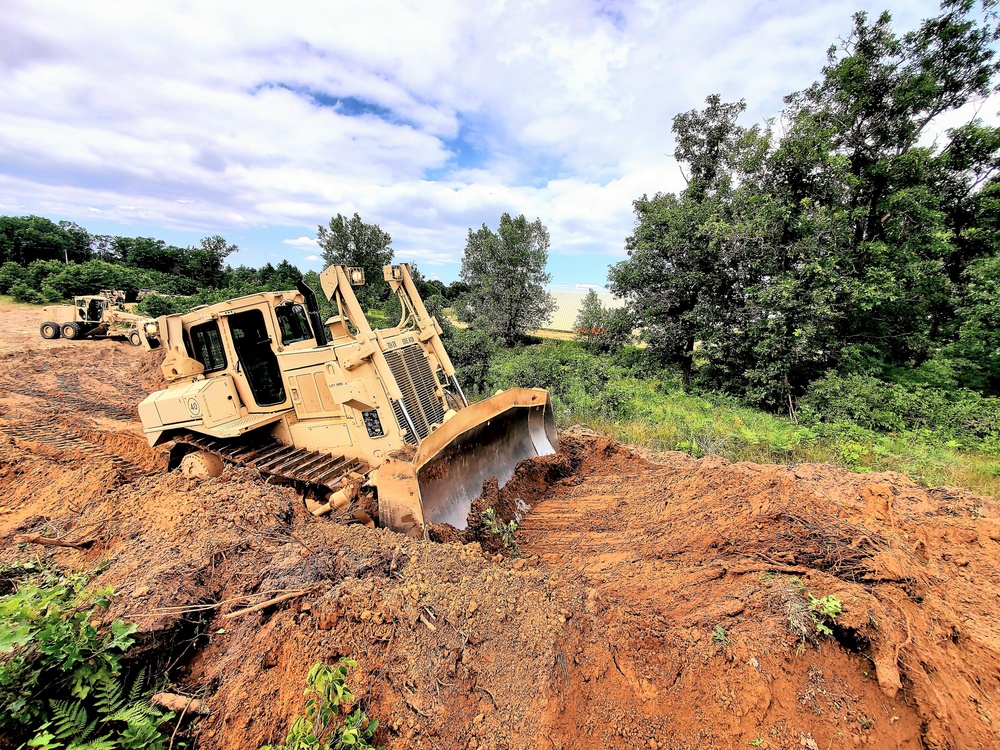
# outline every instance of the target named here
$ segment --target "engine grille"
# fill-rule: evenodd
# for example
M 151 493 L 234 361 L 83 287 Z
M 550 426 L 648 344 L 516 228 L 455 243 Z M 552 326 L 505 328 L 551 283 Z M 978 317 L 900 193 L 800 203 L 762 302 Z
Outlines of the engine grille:
M 422 349 L 419 345 L 415 344 L 384 353 L 391 371 L 402 393 L 404 407 L 413 421 L 417 433 L 416 437 L 411 436 L 399 402 L 393 402 L 393 410 L 400 426 L 407 434 L 407 442 L 415 444 L 431 433 L 431 425 L 442 423 L 444 418 L 444 406 L 435 393 L 437 387 L 435 379 Z

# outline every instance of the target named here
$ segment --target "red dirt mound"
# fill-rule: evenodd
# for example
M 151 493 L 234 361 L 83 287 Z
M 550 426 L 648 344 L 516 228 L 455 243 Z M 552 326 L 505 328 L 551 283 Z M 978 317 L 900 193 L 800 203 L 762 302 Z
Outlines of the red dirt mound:
M 952 489 L 925 490 L 899 475 L 859 475 L 828 466 L 760 466 L 669 454 L 644 457 L 593 434 L 563 434 L 561 454 L 523 463 L 505 488 L 488 487 L 476 510 L 492 506 L 502 518 L 520 518 L 515 559 L 474 520 L 471 536 L 481 544 L 429 543 L 309 515 L 290 489 L 266 484 L 251 469 L 228 469 L 220 478 L 194 483 L 166 470 L 163 449 L 148 449 L 133 415 L 150 354 L 122 343 L 43 341 L 21 312 L 0 320 L 0 563 L 46 554 L 73 570 L 104 567 L 96 582 L 118 590 L 107 617 L 132 619 L 141 625 L 140 659 L 212 707 L 197 729 L 198 748 L 251 748 L 280 739 L 302 708 L 304 676 L 313 663 L 350 655 L 360 663 L 349 679 L 367 713 L 381 721 L 375 740 L 391 748 L 585 748 L 594 747 L 707 748 L 897 747 L 966 748 L 998 746 L 993 717 L 1000 687 L 996 592 L 1000 526 L 998 503 Z M 85 551 L 17 544 L 17 534 L 38 534 L 94 543 Z M 834 596 L 844 611 L 831 621 L 810 604 Z M 286 593 L 294 596 L 258 611 L 226 619 L 226 615 Z

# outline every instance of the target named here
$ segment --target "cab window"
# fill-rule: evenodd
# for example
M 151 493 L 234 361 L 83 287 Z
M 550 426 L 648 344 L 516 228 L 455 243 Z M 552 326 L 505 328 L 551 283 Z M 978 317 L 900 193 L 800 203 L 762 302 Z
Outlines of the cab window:
M 202 364 L 206 373 L 214 372 L 226 369 L 227 361 L 217 320 L 191 327 L 190 331 L 184 331 L 185 344 L 190 356 Z
M 287 345 L 312 338 L 313 334 L 310 328 L 306 312 L 302 304 L 282 304 L 275 308 L 275 312 L 283 345 Z

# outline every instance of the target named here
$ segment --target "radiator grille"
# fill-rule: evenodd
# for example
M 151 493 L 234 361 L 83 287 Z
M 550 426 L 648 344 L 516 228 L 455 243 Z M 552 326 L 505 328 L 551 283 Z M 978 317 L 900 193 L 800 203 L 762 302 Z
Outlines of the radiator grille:
M 419 439 L 424 439 L 431 431 L 431 425 L 443 423 L 444 407 L 436 395 L 437 384 L 423 351 L 419 345 L 414 344 L 401 349 L 385 352 L 386 359 L 403 396 L 403 404 L 412 420 Z M 406 420 L 398 403 L 393 403 L 393 409 L 401 428 L 408 431 Z M 416 440 L 410 440 L 408 435 L 408 442 L 415 444 Z

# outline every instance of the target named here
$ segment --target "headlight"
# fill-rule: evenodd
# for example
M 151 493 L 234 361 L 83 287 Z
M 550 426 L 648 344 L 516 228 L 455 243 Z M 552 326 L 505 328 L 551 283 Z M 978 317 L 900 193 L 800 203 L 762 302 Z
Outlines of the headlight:
M 147 335 L 158 335 L 158 325 L 155 321 L 144 325 L 144 329 Z
M 361 286 L 365 284 L 365 280 L 364 269 L 359 267 L 351 267 L 349 270 L 349 275 L 351 286 Z

